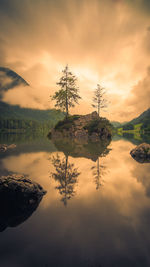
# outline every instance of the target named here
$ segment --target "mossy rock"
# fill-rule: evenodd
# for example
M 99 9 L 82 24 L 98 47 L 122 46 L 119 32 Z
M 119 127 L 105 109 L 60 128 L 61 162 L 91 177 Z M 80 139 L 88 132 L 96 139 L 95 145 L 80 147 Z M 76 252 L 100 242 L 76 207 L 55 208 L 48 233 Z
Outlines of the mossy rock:
M 75 116 L 70 116 L 61 121 L 59 121 L 56 125 L 54 129 L 59 131 L 68 130 L 73 126 L 75 125 L 74 122 L 76 120 L 80 118 L 80 116 L 78 115 L 73 115 Z
M 97 112 L 93 112 L 93 113 L 85 115 L 78 115 L 70 116 L 66 118 L 62 121 L 58 122 L 55 127 L 51 132 L 48 137 L 51 138 L 60 138 L 67 137 L 71 138 L 89 140 L 87 139 L 94 141 L 99 141 L 99 139 L 107 139 L 111 138 L 112 134 L 112 128 L 110 123 L 106 118 L 102 118 L 98 116 Z
M 109 130 L 111 134 L 112 128 L 110 123 L 107 119 L 103 118 L 98 118 L 100 119 L 96 119 L 92 121 L 91 121 L 86 125 L 84 127 L 85 130 L 88 130 L 89 135 L 92 135 L 92 133 L 99 133 L 101 129 L 107 128 L 107 130 Z

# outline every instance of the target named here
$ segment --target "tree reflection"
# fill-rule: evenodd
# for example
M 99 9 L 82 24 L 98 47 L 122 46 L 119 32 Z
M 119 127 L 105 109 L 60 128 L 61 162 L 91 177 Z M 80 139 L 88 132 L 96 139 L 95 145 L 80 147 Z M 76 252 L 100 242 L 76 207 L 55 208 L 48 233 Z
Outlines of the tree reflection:
M 96 163 L 97 163 L 95 167 L 94 165 L 91 169 L 93 170 L 94 181 L 96 185 L 96 190 L 99 190 L 100 186 L 102 186 L 103 182 L 102 178 L 103 176 L 106 172 L 106 166 L 101 164 L 100 163 L 100 159 L 98 158 Z
M 64 204 L 65 206 L 67 205 L 67 201 L 71 199 L 75 194 L 75 186 L 77 182 L 77 177 L 78 177 L 80 173 L 78 172 L 77 168 L 74 168 L 74 164 L 68 162 L 68 156 L 66 156 L 62 159 L 61 160 L 59 156 L 58 153 L 56 157 L 52 156 L 51 161 L 53 165 L 55 168 L 55 172 L 51 174 L 55 181 L 57 181 L 59 185 L 57 186 L 56 187 L 56 188 L 62 196 L 61 200 Z

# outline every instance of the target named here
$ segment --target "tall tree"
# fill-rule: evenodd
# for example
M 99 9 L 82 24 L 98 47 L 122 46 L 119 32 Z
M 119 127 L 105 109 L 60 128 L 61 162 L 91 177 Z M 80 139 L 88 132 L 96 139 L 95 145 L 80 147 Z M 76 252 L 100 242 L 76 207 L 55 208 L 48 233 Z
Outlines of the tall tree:
M 77 78 L 69 71 L 68 66 L 67 64 L 65 68 L 62 72 L 64 73 L 57 84 L 60 88 L 59 90 L 55 92 L 56 93 L 52 96 L 52 100 L 55 100 L 56 102 L 55 107 L 59 107 L 61 109 L 66 112 L 66 117 L 68 117 L 69 113 L 69 109 L 70 107 L 74 107 L 76 102 L 78 105 L 78 101 L 81 97 L 79 95 L 79 89 L 77 86 Z
M 93 102 L 92 106 L 97 109 L 98 114 L 100 117 L 100 113 L 101 109 L 102 109 L 106 108 L 108 103 L 106 99 L 105 98 L 105 88 L 98 84 L 97 83 L 97 87 L 94 92 Z

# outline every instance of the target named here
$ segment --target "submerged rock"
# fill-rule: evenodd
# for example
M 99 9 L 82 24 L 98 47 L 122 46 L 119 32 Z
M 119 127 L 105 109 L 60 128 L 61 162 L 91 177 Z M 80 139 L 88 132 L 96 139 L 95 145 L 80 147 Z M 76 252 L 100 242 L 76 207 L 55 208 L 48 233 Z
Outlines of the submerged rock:
M 85 141 L 89 140 L 94 142 L 98 142 L 101 139 L 110 139 L 112 134 L 111 133 L 111 125 L 109 121 L 107 119 L 99 117 L 99 116 L 96 111 L 92 113 L 87 115 L 78 115 L 70 116 L 62 121 L 58 122 L 54 129 L 50 132 L 48 136 L 53 139 L 60 138 L 69 138 L 85 140 Z
M 43 195 L 47 192 L 37 183 L 33 182 L 25 176 L 24 175 L 12 174 L 14 175 L 2 176 L 0 178 L 0 231 L 4 230 L 8 227 L 14 227 L 20 224 L 26 220 L 35 211 L 39 204 L 42 199 Z
M 17 147 L 16 146 L 15 144 L 8 145 L 4 144 L 0 144 L 0 152 L 4 152 L 8 150 L 8 149 L 12 149 Z
M 133 158 L 137 161 L 141 163 L 150 163 L 150 144 L 143 143 L 139 145 L 136 148 L 132 149 L 130 153 Z

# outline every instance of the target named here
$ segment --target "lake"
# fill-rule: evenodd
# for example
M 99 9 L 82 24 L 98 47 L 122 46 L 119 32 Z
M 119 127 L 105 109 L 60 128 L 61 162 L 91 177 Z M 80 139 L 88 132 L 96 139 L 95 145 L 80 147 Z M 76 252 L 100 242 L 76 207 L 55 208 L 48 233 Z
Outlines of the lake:
M 5 267 L 28 267 L 32 266 L 41 267 L 81 267 L 128 267 L 132 266 L 146 267 L 150 266 L 150 163 L 141 164 L 135 161 L 130 155 L 130 150 L 135 147 L 135 144 L 143 141 L 128 137 L 123 138 L 117 136 L 110 142 L 94 144 L 76 144 L 63 139 L 53 143 L 45 137 L 26 135 L 3 134 L 0 138 L 0 143 L 17 143 L 16 148 L 0 153 L 0 171 L 1 175 L 6 175 L 9 173 L 22 173 L 28 175 L 30 179 L 39 183 L 47 192 L 37 208 L 26 220 L 15 227 L 8 227 L 0 232 L 0 266 Z

